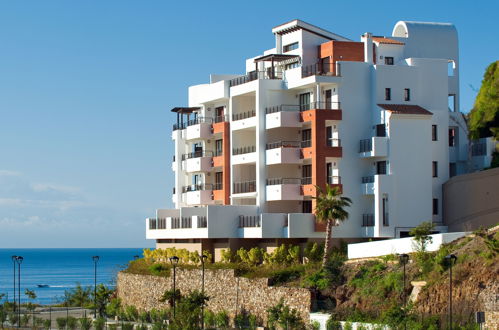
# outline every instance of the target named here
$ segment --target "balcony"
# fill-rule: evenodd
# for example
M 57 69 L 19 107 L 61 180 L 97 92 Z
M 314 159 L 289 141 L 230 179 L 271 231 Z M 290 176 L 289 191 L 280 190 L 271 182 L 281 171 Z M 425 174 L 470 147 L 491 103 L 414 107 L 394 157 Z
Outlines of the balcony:
M 234 165 L 251 163 L 255 163 L 257 159 L 256 148 L 256 146 L 245 146 L 247 147 L 242 147 L 234 148 L 233 150 L 231 163 Z
M 281 127 L 301 127 L 302 125 L 299 113 L 300 109 L 300 105 L 279 105 L 266 108 L 266 129 L 269 129 Z
M 295 200 L 302 200 L 303 198 L 301 191 L 301 178 L 270 178 L 272 179 L 267 179 L 266 194 L 267 201 Z
M 373 227 L 375 224 L 375 219 L 374 214 L 363 214 L 362 219 L 362 227 Z
M 319 153 L 326 157 L 342 157 L 342 153 L 341 140 L 339 139 L 330 138 L 326 140 L 326 147 L 322 147 L 318 143 L 316 147 L 318 148 L 315 153 L 312 148 L 312 140 L 307 140 L 301 141 L 301 158 L 306 159 L 315 157 Z
M 212 192 L 214 187 L 210 184 L 193 184 L 195 185 L 190 185 L 182 187 L 182 196 L 183 202 L 189 205 L 198 205 L 209 204 L 213 203 Z
M 256 114 L 255 110 L 250 110 L 252 111 L 249 111 L 238 113 L 233 114 L 232 118 L 232 122 L 231 129 L 234 130 L 238 130 L 256 127 Z
M 319 63 L 303 66 L 302 67 L 302 79 L 307 77 L 316 75 L 323 76 L 341 76 L 341 67 L 339 62 L 334 62 L 330 63 Z
M 363 176 L 361 182 L 362 182 L 361 186 L 362 194 L 365 195 L 374 195 L 375 189 L 375 179 L 374 175 L 370 176 Z
M 281 80 L 282 78 L 282 72 L 281 72 L 269 70 L 267 71 L 254 71 L 250 72 L 245 75 L 235 78 L 229 81 L 229 86 L 232 87 L 247 83 L 256 80 L 260 79 L 264 79 Z
M 301 147 L 301 142 L 295 141 L 277 141 L 279 142 L 268 143 L 266 146 L 266 165 L 285 164 L 301 164 L 302 162 L 300 149 Z
M 361 158 L 382 157 L 387 157 L 388 153 L 388 137 L 381 137 L 377 136 L 370 139 L 365 139 L 360 141 L 359 146 L 359 155 Z
M 213 168 L 212 161 L 213 153 L 210 151 L 198 151 L 182 155 L 182 169 L 186 172 L 204 172 L 209 171 Z
M 238 194 L 255 193 L 256 191 L 256 182 L 257 181 L 253 180 L 251 181 L 235 182 L 233 185 L 233 194 Z
M 212 118 L 199 117 L 188 121 L 182 125 L 182 129 L 186 128 L 183 135 L 184 140 L 205 139 L 212 137 Z

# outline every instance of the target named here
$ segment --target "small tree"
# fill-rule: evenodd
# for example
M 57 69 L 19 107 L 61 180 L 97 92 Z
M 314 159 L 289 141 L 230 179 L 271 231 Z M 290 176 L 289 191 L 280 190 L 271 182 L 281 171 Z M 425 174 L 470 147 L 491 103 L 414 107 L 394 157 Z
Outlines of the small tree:
M 324 252 L 322 264 L 324 268 L 328 260 L 331 250 L 331 246 L 332 230 L 333 226 L 336 226 L 347 219 L 349 215 L 345 208 L 351 206 L 352 201 L 347 197 L 343 197 L 338 187 L 334 187 L 327 184 L 324 192 L 320 187 L 316 186 L 317 196 L 313 198 L 316 199 L 316 207 L 315 214 L 318 221 L 326 224 L 326 234 L 324 248 Z
M 415 243 L 415 247 L 417 252 L 426 252 L 428 244 L 432 243 L 432 237 L 430 236 L 434 230 L 435 224 L 430 221 L 425 221 L 420 224 L 409 232 L 409 235 L 413 236 Z

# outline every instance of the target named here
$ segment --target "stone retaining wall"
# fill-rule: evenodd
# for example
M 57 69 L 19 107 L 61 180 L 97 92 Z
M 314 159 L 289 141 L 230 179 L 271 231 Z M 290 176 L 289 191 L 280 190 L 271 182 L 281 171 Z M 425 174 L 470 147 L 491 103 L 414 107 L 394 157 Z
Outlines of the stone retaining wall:
M 298 310 L 304 320 L 308 320 L 312 297 L 311 293 L 307 288 L 273 287 L 268 285 L 268 279 L 264 278 L 251 279 L 234 276 L 234 270 L 228 269 L 224 270 L 205 270 L 205 294 L 210 297 L 206 308 L 216 313 L 225 309 L 232 318 L 237 311 L 245 310 L 255 315 L 265 322 L 268 308 L 276 305 L 282 297 L 287 305 Z M 148 310 L 167 307 L 167 303 L 158 302 L 160 298 L 166 290 L 171 290 L 173 286 L 172 278 L 147 275 L 139 275 L 119 272 L 117 282 L 117 293 L 124 306 L 132 305 L 141 310 Z M 193 270 L 177 269 L 176 276 L 176 285 L 183 295 L 193 290 L 201 290 L 201 270 Z

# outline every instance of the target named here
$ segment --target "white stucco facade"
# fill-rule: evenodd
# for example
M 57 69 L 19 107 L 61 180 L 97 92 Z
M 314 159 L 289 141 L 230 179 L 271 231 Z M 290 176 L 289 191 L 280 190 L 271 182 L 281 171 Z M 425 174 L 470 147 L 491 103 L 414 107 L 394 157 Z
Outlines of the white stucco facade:
M 210 83 L 189 87 L 189 106 L 174 109 L 178 118 L 171 136 L 175 144 L 175 156 L 172 167 L 176 177 L 173 198 L 174 210 L 157 210 L 156 217 L 146 220 L 146 237 L 160 242 L 195 241 L 205 239 L 307 239 L 323 237 L 324 233 L 315 223 L 311 185 L 336 184 L 353 201 L 348 220 L 334 229 L 334 238 L 392 238 L 404 236 L 421 222 L 431 220 L 440 226 L 442 222 L 442 184 L 452 176 L 486 166 L 486 153 L 473 160 L 468 142 L 466 124 L 459 110 L 459 63 L 457 30 L 451 23 L 397 22 L 390 37 L 381 37 L 366 33 L 356 42 L 301 21 L 295 20 L 273 28 L 277 43 L 261 55 L 245 60 L 245 75 L 211 75 Z

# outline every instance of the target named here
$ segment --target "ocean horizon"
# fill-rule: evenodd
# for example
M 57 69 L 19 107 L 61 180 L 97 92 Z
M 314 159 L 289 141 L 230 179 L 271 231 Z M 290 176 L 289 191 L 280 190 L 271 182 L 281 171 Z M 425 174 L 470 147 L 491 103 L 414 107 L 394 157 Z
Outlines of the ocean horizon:
M 3 298 L 13 301 L 13 264 L 11 256 L 16 255 L 21 255 L 24 259 L 21 265 L 21 303 L 29 302 L 28 298 L 24 294 L 26 289 L 33 290 L 38 297 L 30 302 L 44 305 L 55 304 L 61 301 L 65 291 L 74 288 L 79 284 L 85 287 L 94 285 L 94 263 L 91 256 L 99 255 L 100 259 L 97 264 L 97 282 L 114 288 L 117 273 L 126 267 L 129 261 L 133 260 L 135 256 L 143 256 L 143 248 L 18 248 L 1 248 L 0 253 L 0 292 L 7 295 Z M 17 299 L 17 285 L 18 269 L 16 264 L 16 301 Z M 37 285 L 48 285 L 42 288 Z

